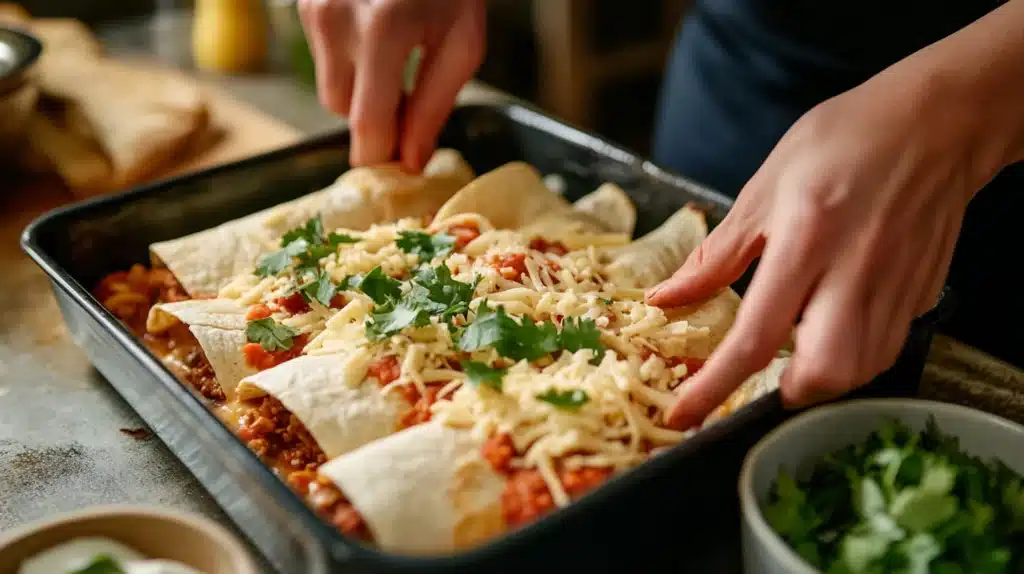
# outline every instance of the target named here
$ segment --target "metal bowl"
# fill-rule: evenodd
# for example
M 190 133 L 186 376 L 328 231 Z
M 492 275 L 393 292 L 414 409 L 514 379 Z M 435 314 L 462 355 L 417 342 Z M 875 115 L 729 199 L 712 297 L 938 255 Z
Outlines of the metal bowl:
M 27 72 L 40 56 L 43 48 L 41 42 L 29 34 L 14 28 L 0 27 L 0 97 L 19 89 L 25 82 Z
M 23 138 L 28 121 L 36 104 L 38 93 L 37 88 L 28 81 L 29 71 L 41 54 L 43 47 L 39 40 L 25 32 L 12 28 L 0 27 L 0 119 L 0 163 L 10 155 L 6 151 L 16 148 Z

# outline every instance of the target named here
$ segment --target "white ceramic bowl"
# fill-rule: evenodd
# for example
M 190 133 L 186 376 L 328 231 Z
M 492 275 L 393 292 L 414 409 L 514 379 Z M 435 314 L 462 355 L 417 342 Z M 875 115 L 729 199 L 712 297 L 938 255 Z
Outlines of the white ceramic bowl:
M 0 535 L 0 574 L 15 574 L 23 561 L 55 545 L 81 537 L 94 536 L 110 538 L 134 549 L 148 557 L 175 560 L 207 574 L 258 574 L 258 570 L 243 544 L 219 524 L 207 518 L 193 514 L 145 506 L 124 506 L 116 505 L 90 508 L 61 515 L 24 526 Z
M 770 526 L 761 512 L 761 505 L 767 501 L 769 491 L 781 469 L 799 479 L 807 476 L 825 454 L 862 440 L 888 420 L 896 419 L 914 430 L 922 430 L 929 417 L 933 416 L 941 433 L 959 437 L 961 450 L 984 459 L 998 458 L 1019 473 L 1024 473 L 1024 426 L 978 410 L 953 404 L 913 399 L 861 399 L 812 409 L 788 421 L 764 437 L 748 454 L 741 469 L 739 482 L 744 570 L 747 574 L 816 574 L 816 570 L 804 561 Z

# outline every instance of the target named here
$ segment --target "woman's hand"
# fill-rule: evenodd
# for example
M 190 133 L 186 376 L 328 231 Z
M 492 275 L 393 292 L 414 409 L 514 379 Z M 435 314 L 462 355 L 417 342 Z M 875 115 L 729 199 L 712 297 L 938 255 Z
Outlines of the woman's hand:
M 299 12 L 315 60 L 318 94 L 325 107 L 350 119 L 352 134 L 351 162 L 354 166 L 390 161 L 398 151 L 404 168 L 418 173 L 433 153 L 438 135 L 454 104 L 457 93 L 476 71 L 483 59 L 485 42 L 485 2 L 478 0 L 299 0 Z M 417 45 L 422 47 L 423 55 L 416 87 L 400 113 L 404 69 L 409 55 Z
M 790 407 L 801 407 L 833 398 L 864 383 L 890 366 L 898 356 L 913 318 L 933 307 L 942 288 L 968 201 L 1002 166 L 1002 150 L 994 150 L 992 132 L 980 126 L 982 114 L 942 78 L 925 72 L 915 55 L 855 89 L 820 104 L 794 124 L 740 194 L 732 210 L 672 278 L 648 292 L 648 302 L 660 306 L 676 306 L 706 298 L 738 279 L 755 257 L 762 259 L 742 303 L 733 328 L 707 362 L 680 390 L 680 399 L 667 416 L 669 424 L 682 429 L 696 425 L 752 374 L 766 366 L 795 330 L 795 351 L 780 384 L 783 401 Z

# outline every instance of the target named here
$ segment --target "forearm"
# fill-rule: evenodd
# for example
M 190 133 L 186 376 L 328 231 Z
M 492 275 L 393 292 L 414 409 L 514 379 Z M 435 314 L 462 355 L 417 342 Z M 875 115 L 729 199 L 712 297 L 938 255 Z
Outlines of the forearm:
M 929 79 L 924 85 L 942 92 L 950 109 L 947 117 L 925 118 L 921 121 L 963 121 L 971 126 L 969 137 L 977 155 L 978 168 L 994 172 L 1011 163 L 1024 160 L 1024 0 L 1012 0 L 1003 6 L 956 33 L 911 57 Z

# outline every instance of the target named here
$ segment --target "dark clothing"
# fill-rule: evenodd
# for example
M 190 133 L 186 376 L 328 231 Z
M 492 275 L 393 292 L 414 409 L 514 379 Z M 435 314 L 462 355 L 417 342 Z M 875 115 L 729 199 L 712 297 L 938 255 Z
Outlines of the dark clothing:
M 998 6 L 998 0 L 906 0 L 902 2 L 861 1 L 823 2 L 816 0 L 698 0 L 682 28 L 667 70 L 654 143 L 654 158 L 658 162 L 726 194 L 735 196 L 789 127 L 813 105 L 856 86 L 911 53 L 962 28 Z M 961 304 L 943 331 L 1018 365 L 1024 366 L 1024 306 L 1015 300 L 1008 250 L 1020 244 L 1012 235 L 1014 221 L 1024 217 L 1024 167 L 1018 165 L 1004 171 L 971 203 L 948 280 Z

